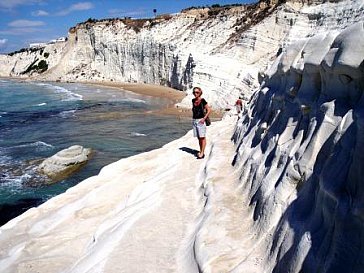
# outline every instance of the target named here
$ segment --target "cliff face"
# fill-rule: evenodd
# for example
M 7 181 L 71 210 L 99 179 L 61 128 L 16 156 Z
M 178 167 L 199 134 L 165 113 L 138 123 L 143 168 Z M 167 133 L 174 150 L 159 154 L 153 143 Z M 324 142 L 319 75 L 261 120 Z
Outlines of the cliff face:
M 45 48 L 29 49 L 23 50 L 7 55 L 0 55 L 0 76 L 9 77 L 20 77 L 27 78 L 37 76 L 42 72 L 38 70 L 38 66 L 39 62 L 44 61 L 47 65 L 47 69 L 51 69 L 59 64 L 64 52 L 67 47 L 67 43 L 64 42 L 60 43 L 47 45 Z
M 91 21 L 80 24 L 70 29 L 68 43 L 47 46 L 44 50 L 33 52 L 25 52 L 8 56 L 0 56 L 0 76 L 31 76 L 39 79 L 76 81 L 81 80 L 97 80 L 148 83 L 167 85 L 182 90 L 187 90 L 189 94 L 191 86 L 200 85 L 205 91 L 205 98 L 216 108 L 225 108 L 234 103 L 238 95 L 242 94 L 248 99 L 253 91 L 258 85 L 258 72 L 264 70 L 274 59 L 278 53 L 293 41 L 324 31 L 343 28 L 362 18 L 363 8 L 359 1 L 345 1 L 334 4 L 329 2 L 318 5 L 307 6 L 301 1 L 292 1 L 283 4 L 278 1 L 262 1 L 255 5 L 227 8 L 191 10 L 172 16 L 166 16 L 151 20 L 105 20 L 97 22 Z M 36 65 L 43 59 L 47 62 L 48 70 L 40 74 L 37 69 L 30 69 L 32 64 Z M 190 106 L 190 95 L 182 102 L 180 106 Z M 48 52 L 50 57 L 44 58 L 44 52 Z
M 262 243 L 267 250 L 264 260 L 266 268 L 260 272 L 362 272 L 364 248 L 363 240 L 364 230 L 363 206 L 364 190 L 363 186 L 364 152 L 363 132 L 364 124 L 364 23 L 360 22 L 340 32 L 329 32 L 295 43 L 279 56 L 275 64 L 268 73 L 259 91 L 253 97 L 246 115 L 239 122 L 234 138 L 239 147 L 235 160 L 235 166 L 240 169 L 241 185 L 250 203 L 250 209 L 258 237 L 268 239 Z

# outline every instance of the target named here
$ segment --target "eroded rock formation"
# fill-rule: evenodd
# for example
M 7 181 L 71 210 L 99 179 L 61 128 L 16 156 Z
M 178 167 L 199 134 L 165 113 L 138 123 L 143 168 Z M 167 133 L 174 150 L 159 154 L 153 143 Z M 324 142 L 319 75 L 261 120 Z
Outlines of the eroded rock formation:
M 279 56 L 275 64 L 266 77 L 260 90 L 252 97 L 251 107 L 239 123 L 234 138 L 239 147 L 235 160 L 236 167 L 240 169 L 241 185 L 248 199 L 258 237 L 266 237 L 265 246 L 267 251 L 261 272 L 362 272 L 364 266 L 362 257 L 364 252 L 362 237 L 364 233 L 363 204 L 364 191 L 362 185 L 363 180 L 364 158 L 363 128 L 364 122 L 364 66 L 364 32 L 363 21 L 345 29 L 342 33 L 334 32 L 318 35 L 291 46 Z

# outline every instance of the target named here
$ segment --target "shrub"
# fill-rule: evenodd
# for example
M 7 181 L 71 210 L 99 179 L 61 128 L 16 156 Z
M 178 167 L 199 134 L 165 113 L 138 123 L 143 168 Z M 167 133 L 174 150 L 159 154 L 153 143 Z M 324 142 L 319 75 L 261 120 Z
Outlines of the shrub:
M 26 70 L 21 73 L 21 74 L 25 74 L 29 73 L 33 71 L 35 71 L 39 73 L 43 73 L 44 72 L 48 69 L 48 65 L 46 61 L 44 60 L 39 61 L 38 65 L 36 65 L 36 63 L 38 60 L 37 58 Z
M 16 54 L 26 52 L 31 52 L 31 53 L 44 49 L 42 48 L 24 48 L 20 49 L 20 50 L 8 53 L 9 56 L 12 56 Z
M 46 61 L 45 60 L 41 60 L 38 64 L 37 71 L 38 73 L 42 73 L 46 71 L 48 69 L 48 65 Z

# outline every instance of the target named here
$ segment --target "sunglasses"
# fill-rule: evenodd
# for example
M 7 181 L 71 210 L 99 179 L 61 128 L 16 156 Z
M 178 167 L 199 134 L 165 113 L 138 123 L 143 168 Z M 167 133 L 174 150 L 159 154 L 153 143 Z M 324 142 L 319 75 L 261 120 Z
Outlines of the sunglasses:
M 194 92 L 196 91 L 192 92 L 194 94 L 200 94 L 202 92 Z

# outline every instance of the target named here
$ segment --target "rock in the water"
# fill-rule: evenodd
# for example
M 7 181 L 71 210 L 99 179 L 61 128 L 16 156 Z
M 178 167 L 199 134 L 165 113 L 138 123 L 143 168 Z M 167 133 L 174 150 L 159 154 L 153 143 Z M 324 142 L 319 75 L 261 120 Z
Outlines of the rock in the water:
M 91 149 L 83 147 L 79 145 L 75 145 L 63 150 L 62 150 L 51 157 L 43 161 L 40 165 L 38 169 L 40 173 L 44 174 L 51 178 L 53 181 L 57 181 L 63 179 L 79 169 L 86 164 L 91 154 Z

